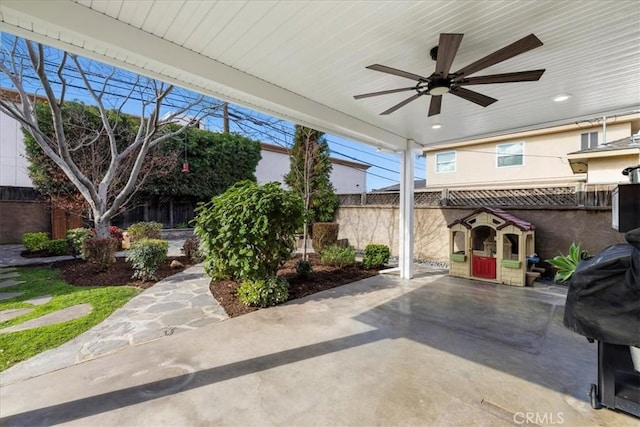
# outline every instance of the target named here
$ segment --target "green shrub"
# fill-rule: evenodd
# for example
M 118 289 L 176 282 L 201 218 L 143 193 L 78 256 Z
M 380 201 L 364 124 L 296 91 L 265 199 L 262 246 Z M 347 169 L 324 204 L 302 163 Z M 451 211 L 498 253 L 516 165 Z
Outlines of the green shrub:
M 198 239 L 194 237 L 191 237 L 186 239 L 181 250 L 183 254 L 187 257 L 192 261 L 197 263 L 202 262 L 204 258 L 200 249 L 200 245 Z
M 237 296 L 240 301 L 249 306 L 266 307 L 272 306 L 284 302 L 288 299 L 288 290 L 289 284 L 284 278 L 278 277 L 271 277 L 267 279 L 249 280 L 244 281 L 237 290 Z
M 115 261 L 114 254 L 117 248 L 118 244 L 117 240 L 109 237 L 107 238 L 94 237 L 85 241 L 84 248 L 86 260 L 96 265 L 97 271 L 106 271 Z
M 58 239 L 54 240 L 49 240 L 46 245 L 46 251 L 51 255 L 57 256 L 64 255 L 68 254 L 68 244 L 66 239 Z
M 337 244 L 339 229 L 339 223 L 325 223 L 317 222 L 312 225 L 312 242 L 313 248 L 316 253 L 322 253 L 325 247 L 338 245 Z
M 295 265 L 297 275 L 302 278 L 309 278 L 313 272 L 312 265 L 309 261 L 305 260 L 300 260 L 296 263 L 296 267 Z
M 162 223 L 154 222 L 138 222 L 128 227 L 127 232 L 130 239 L 131 243 L 145 238 L 148 239 L 161 239 L 161 231 L 163 227 Z
M 33 233 L 24 233 L 22 238 L 22 242 L 28 252 L 36 252 L 41 251 L 46 249 L 47 242 L 50 240 L 47 233 L 41 232 L 37 232 Z
M 324 264 L 330 265 L 338 267 L 350 266 L 355 265 L 356 250 L 351 246 L 344 248 L 336 246 L 328 246 L 322 251 L 321 256 L 321 262 Z
M 291 255 L 295 247 L 295 232 L 302 223 L 302 202 L 298 196 L 281 188 L 279 183 L 273 182 L 261 186 L 251 181 L 242 181 L 229 188 L 224 194 L 214 197 L 209 203 L 199 205 L 196 211 L 195 232 L 199 239 L 205 258 L 205 270 L 215 279 L 227 278 L 238 279 L 262 279 L 276 275 L 277 271 Z
M 157 279 L 156 273 L 160 265 L 166 260 L 168 251 L 168 241 L 156 239 L 142 239 L 132 244 L 127 254 L 126 261 L 131 262 L 134 270 L 133 278 L 145 281 Z
M 84 247 L 86 241 L 94 236 L 90 229 L 84 228 L 75 228 L 67 231 L 66 238 L 67 243 L 70 253 L 75 256 L 79 256 L 83 259 L 86 259 L 86 255 Z
M 389 260 L 390 254 L 390 250 L 388 246 L 379 244 L 370 244 L 365 247 L 363 261 L 363 266 L 368 269 L 372 268 L 376 268 L 384 266 Z
M 561 254 L 551 259 L 545 260 L 557 269 L 554 279 L 554 282 L 567 282 L 571 277 L 580 261 L 589 257 L 588 252 L 580 249 L 579 245 L 572 243 L 569 248 L 569 252 L 566 256 Z

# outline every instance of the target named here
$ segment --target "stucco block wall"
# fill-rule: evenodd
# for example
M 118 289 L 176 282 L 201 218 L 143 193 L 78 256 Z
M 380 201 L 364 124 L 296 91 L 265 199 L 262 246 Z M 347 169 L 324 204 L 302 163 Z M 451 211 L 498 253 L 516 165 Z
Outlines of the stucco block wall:
M 0 244 L 21 243 L 23 234 L 27 232 L 51 232 L 51 216 L 49 207 L 47 202 L 33 201 L 35 202 L 17 201 L 0 201 Z
M 533 224 L 536 228 L 535 242 L 536 252 L 543 259 L 551 258 L 561 252 L 565 254 L 572 242 L 580 243 L 582 248 L 593 254 L 609 245 L 624 242 L 624 236 L 611 228 L 611 211 L 607 209 L 504 209 L 514 215 Z M 398 223 L 399 211 L 397 207 L 381 206 L 340 206 L 335 220 L 340 223 L 339 239 L 347 238 L 354 247 L 362 249 L 369 243 L 388 244 L 393 255 L 398 255 Z M 414 254 L 416 258 L 450 263 L 449 256 L 449 233 L 448 224 L 471 213 L 475 209 L 417 207 L 415 211 L 414 230 Z
M 378 207 L 374 206 L 360 207 L 344 207 L 340 206 L 336 213 L 336 222 L 340 223 L 339 232 L 339 239 L 348 238 L 349 244 L 359 249 L 363 249 L 369 244 L 383 244 L 389 246 L 393 255 L 398 255 L 398 247 L 399 211 L 398 207 L 382 206 Z

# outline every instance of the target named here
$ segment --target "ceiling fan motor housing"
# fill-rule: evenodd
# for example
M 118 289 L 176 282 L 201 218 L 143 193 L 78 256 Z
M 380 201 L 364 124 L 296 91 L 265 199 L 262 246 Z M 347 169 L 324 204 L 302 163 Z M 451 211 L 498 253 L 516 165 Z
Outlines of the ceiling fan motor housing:
M 388 115 L 410 103 L 424 95 L 432 95 L 428 116 L 440 114 L 442 101 L 441 95 L 448 93 L 481 106 L 485 108 L 498 100 L 468 89 L 462 86 L 473 85 L 535 81 L 540 79 L 545 70 L 543 69 L 496 74 L 477 77 L 467 77 L 477 72 L 543 45 L 541 41 L 533 34 L 524 37 L 460 69 L 453 73 L 449 73 L 463 36 L 461 33 L 441 33 L 438 46 L 432 48 L 429 53 L 431 57 L 436 63 L 436 71 L 428 77 L 379 64 L 373 64 L 365 68 L 409 79 L 418 83 L 414 86 L 406 87 L 363 94 L 353 96 L 358 99 L 415 90 L 416 94 L 404 100 L 379 114 Z
M 427 93 L 436 96 L 441 95 L 450 92 L 451 81 L 450 79 L 437 77 L 431 77 L 428 83 Z

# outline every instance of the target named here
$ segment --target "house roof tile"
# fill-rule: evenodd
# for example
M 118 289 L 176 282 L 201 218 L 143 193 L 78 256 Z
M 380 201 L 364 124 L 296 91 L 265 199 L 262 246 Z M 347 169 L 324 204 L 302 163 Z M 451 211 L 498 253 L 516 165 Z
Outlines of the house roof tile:
M 579 154 L 597 152 L 604 152 L 609 151 L 622 150 L 632 148 L 640 148 L 640 138 L 628 137 L 600 145 L 596 147 L 581 150 L 574 152 L 568 154 Z
M 505 223 L 496 228 L 501 229 L 506 227 L 512 225 L 523 231 L 530 231 L 535 230 L 534 225 L 511 214 L 501 209 L 485 207 L 482 207 L 475 210 L 470 214 L 451 223 L 446 227 L 450 228 L 456 224 L 460 224 L 471 229 L 471 225 L 467 223 L 468 220 L 480 213 L 485 212 L 493 215 L 505 221 Z

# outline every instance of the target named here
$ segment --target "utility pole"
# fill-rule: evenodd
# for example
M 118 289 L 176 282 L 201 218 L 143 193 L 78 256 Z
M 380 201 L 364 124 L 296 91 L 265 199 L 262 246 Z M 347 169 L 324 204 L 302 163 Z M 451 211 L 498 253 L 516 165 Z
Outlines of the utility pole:
M 223 104 L 223 123 L 224 133 L 229 133 L 229 122 L 228 103 L 226 102 L 224 103 Z

